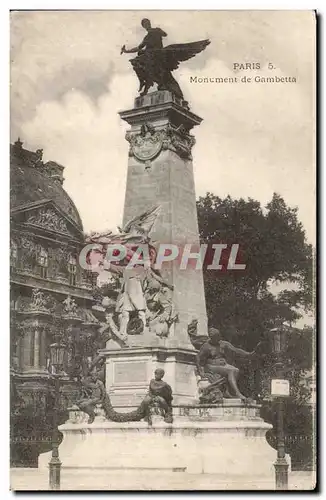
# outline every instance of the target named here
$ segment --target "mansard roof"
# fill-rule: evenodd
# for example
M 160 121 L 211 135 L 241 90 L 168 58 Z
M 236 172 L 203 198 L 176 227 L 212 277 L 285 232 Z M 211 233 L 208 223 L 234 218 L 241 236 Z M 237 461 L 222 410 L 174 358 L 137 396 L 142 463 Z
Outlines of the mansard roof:
M 11 210 L 15 211 L 21 207 L 27 208 L 29 204 L 34 207 L 35 202 L 40 202 L 46 200 L 52 200 L 58 206 L 68 219 L 70 219 L 80 231 L 83 231 L 82 221 L 75 205 L 62 186 L 63 180 L 63 166 L 53 161 L 45 163 L 42 160 L 42 150 L 38 150 L 33 152 L 23 148 L 19 139 L 16 143 L 10 146 L 11 167 L 10 190 L 10 198 Z

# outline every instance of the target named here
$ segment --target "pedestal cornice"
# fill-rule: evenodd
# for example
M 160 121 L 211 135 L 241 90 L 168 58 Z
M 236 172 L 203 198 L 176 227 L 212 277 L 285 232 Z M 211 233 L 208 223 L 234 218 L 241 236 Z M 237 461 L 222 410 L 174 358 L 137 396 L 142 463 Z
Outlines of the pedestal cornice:
M 132 347 L 124 349 L 118 349 L 114 350 L 108 349 L 102 349 L 98 352 L 108 357 L 112 357 L 116 356 L 120 357 L 134 355 L 141 355 L 150 353 L 153 354 L 163 354 L 167 356 L 183 356 L 191 357 L 195 359 L 197 352 L 192 348 L 177 347 L 173 346 L 172 347 L 158 346 L 146 346 L 142 347 Z
M 191 130 L 195 125 L 199 125 L 202 121 L 202 118 L 192 112 L 186 107 L 174 102 L 173 95 L 167 91 L 158 91 L 147 95 L 147 100 L 141 106 L 119 112 L 120 117 L 129 124 L 133 126 L 141 125 L 146 122 L 154 122 L 162 120 L 165 120 L 177 126 L 183 125 L 187 131 Z

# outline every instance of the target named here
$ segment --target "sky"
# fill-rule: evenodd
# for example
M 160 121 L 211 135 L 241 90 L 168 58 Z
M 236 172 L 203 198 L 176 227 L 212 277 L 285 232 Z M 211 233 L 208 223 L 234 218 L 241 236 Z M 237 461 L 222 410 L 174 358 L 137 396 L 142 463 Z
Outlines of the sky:
M 269 202 L 274 191 L 280 193 L 290 206 L 297 206 L 309 243 L 315 240 L 315 193 L 314 108 L 315 18 L 311 11 L 45 11 L 23 11 L 11 13 L 11 141 L 21 138 L 26 148 L 34 150 L 44 148 L 44 161 L 53 160 L 65 166 L 65 187 L 79 210 L 86 231 L 112 228 L 121 224 L 128 162 L 128 144 L 124 137 L 128 126 L 118 115 L 119 111 L 132 108 L 137 92 L 138 82 L 129 62 L 133 55 L 119 54 L 123 43 L 129 48 L 139 44 L 146 33 L 140 25 L 142 17 L 150 18 L 153 26 L 160 26 L 168 35 L 164 44 L 182 43 L 209 38 L 211 43 L 204 52 L 184 63 L 174 73 L 193 112 L 204 118 L 201 125 L 192 130 L 197 140 L 193 150 L 196 197 L 209 191 L 219 196 L 252 197 L 264 205 Z M 241 77 L 246 76 L 279 76 L 296 77 L 296 83 L 260 84 L 192 84 L 189 77 Z M 261 70 L 233 71 L 234 62 L 259 62 Z M 272 63 L 276 70 L 268 70 L 268 63 Z

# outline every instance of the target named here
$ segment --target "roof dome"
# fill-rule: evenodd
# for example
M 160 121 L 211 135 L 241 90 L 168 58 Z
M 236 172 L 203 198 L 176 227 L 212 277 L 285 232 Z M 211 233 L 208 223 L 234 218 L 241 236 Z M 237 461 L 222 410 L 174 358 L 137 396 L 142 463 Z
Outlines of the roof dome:
M 39 150 L 32 152 L 27 150 L 22 147 L 22 143 L 19 139 L 16 143 L 10 146 L 11 165 L 10 192 L 10 199 L 11 209 L 16 209 L 40 201 L 52 200 L 71 221 L 77 226 L 80 231 L 83 231 L 82 222 L 77 209 L 75 205 L 62 186 L 63 182 L 63 175 L 64 166 L 52 161 L 43 164 L 42 157 L 43 151 Z

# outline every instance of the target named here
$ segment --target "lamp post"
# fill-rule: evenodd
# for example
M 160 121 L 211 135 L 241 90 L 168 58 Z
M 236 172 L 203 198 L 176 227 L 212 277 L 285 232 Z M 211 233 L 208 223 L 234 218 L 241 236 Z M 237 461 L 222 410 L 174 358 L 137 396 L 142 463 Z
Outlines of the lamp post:
M 283 324 L 279 327 L 275 328 L 270 331 L 273 344 L 273 350 L 276 359 L 275 366 L 275 372 L 276 378 L 272 379 L 271 388 L 271 395 L 275 397 L 277 412 L 277 458 L 274 464 L 275 472 L 275 476 L 276 490 L 288 490 L 288 464 L 285 455 L 284 422 L 284 397 L 289 396 L 289 381 L 284 379 L 284 360 L 283 356 L 286 344 L 286 331 Z
M 49 486 L 51 490 L 60 490 L 60 482 L 61 462 L 59 456 L 59 439 L 60 441 L 58 426 L 59 397 L 60 381 L 60 371 L 63 366 L 65 350 L 65 346 L 59 342 L 57 342 L 50 345 L 50 363 L 54 370 L 52 374 L 54 378 L 55 390 L 55 395 L 53 413 L 52 451 L 52 455 L 49 464 Z

